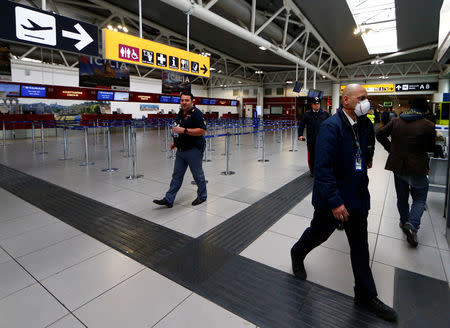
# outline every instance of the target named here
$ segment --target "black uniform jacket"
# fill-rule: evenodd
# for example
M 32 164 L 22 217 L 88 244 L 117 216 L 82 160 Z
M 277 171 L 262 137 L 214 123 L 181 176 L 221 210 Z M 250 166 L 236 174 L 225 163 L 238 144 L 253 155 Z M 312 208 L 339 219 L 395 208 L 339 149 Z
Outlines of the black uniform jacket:
M 303 132 L 306 124 L 307 132 L 307 143 L 311 145 L 315 145 L 315 140 L 319 132 L 319 128 L 323 121 L 330 117 L 330 114 L 320 108 L 317 112 L 310 110 L 305 113 L 302 118 L 298 128 L 298 136 L 303 136 Z

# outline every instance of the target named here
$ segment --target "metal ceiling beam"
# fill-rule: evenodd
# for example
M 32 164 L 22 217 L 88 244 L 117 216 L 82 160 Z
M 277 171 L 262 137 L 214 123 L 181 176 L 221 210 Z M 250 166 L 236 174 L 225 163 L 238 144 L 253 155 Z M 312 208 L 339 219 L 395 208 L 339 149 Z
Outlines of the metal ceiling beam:
M 433 43 L 435 44 L 432 44 L 415 48 L 403 51 L 396 52 L 394 53 L 378 57 L 381 59 L 387 59 L 405 55 L 409 54 L 433 49 L 437 47 L 437 43 Z M 346 66 L 346 67 L 350 67 L 367 64 L 376 59 L 376 57 L 374 57 L 374 58 L 366 60 L 351 64 L 347 65 Z
M 286 51 L 276 46 L 263 38 L 256 35 L 218 15 L 198 5 L 194 4 L 193 5 L 187 0 L 160 0 L 184 12 L 188 11 L 191 7 L 195 8 L 191 14 L 200 19 L 224 30 L 258 46 L 263 46 L 277 55 L 307 68 L 312 71 L 316 71 L 332 80 L 336 81 L 337 78 L 309 63 Z M 277 13 L 281 13 L 280 9 Z
M 203 7 L 206 9 L 210 9 L 218 0 L 211 0 Z
M 285 7 L 283 6 L 275 13 L 253 34 L 257 35 L 260 34 L 261 30 L 262 31 L 284 10 L 285 10 Z M 162 1 L 166 2 L 164 0 Z

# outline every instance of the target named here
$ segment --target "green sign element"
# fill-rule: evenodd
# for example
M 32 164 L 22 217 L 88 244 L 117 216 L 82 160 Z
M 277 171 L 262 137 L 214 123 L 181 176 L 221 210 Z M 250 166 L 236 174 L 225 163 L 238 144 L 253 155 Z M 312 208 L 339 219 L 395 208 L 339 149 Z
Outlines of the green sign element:
M 393 105 L 393 103 L 391 102 L 384 102 L 383 105 L 383 107 L 392 107 Z

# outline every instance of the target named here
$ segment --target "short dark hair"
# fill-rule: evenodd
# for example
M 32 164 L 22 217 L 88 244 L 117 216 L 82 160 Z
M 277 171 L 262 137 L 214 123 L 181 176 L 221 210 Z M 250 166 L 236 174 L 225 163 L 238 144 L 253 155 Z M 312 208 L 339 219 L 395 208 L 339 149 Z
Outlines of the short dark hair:
M 194 97 L 192 93 L 190 92 L 183 92 L 180 94 L 180 98 L 182 96 L 190 96 L 191 100 L 194 101 Z
M 411 109 L 413 109 L 418 110 L 422 112 L 426 112 L 428 108 L 428 101 L 423 97 L 417 97 L 411 100 Z

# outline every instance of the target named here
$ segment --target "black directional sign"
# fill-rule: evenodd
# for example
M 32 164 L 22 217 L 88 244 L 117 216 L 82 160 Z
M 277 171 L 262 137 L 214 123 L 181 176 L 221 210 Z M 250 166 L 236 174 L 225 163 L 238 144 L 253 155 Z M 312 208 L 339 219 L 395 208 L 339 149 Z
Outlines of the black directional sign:
M 408 83 L 396 84 L 395 87 L 395 91 L 398 92 L 419 91 L 437 91 L 438 89 L 438 83 L 436 82 L 421 82 L 419 83 Z
M 57 15 L 51 12 L 45 11 L 22 5 L 9 1 L 0 1 L 0 38 L 8 41 L 61 50 L 95 56 L 98 56 L 98 30 L 97 26 L 79 21 L 63 16 Z

